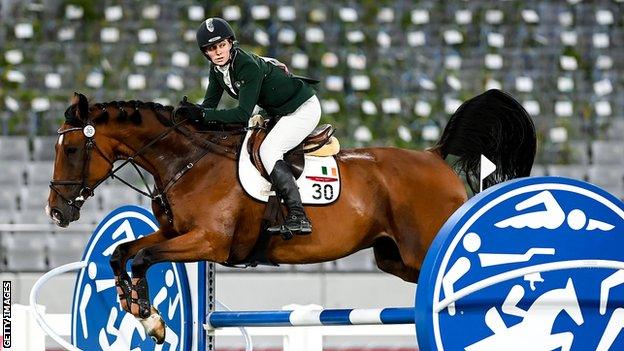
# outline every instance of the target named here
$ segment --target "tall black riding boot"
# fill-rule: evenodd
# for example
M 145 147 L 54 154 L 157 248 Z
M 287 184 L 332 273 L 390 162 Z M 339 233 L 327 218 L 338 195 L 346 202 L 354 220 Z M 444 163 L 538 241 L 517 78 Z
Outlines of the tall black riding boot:
M 291 170 L 287 164 L 282 160 L 278 160 L 275 165 L 273 170 L 270 175 L 273 184 L 277 194 L 284 202 L 288 210 L 288 215 L 284 224 L 271 227 L 267 229 L 270 232 L 282 232 L 289 231 L 295 234 L 304 235 L 311 233 L 312 226 L 304 211 L 299 191 Z

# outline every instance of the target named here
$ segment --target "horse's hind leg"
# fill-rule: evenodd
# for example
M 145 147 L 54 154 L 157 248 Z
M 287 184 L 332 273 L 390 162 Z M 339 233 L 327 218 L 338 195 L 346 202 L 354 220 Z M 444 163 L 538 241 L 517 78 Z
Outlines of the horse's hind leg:
M 375 258 L 378 268 L 385 272 L 389 273 L 409 282 L 417 282 L 419 274 L 419 270 L 411 267 L 406 266 L 402 259 L 396 244 L 390 237 L 383 237 L 376 240 L 373 247 Z
M 133 257 L 142 248 L 167 240 L 167 238 L 163 232 L 159 230 L 151 234 L 135 240 L 123 243 L 118 245 L 111 256 L 110 263 L 112 269 L 115 277 L 115 282 L 122 309 L 130 313 L 130 295 L 132 288 L 132 284 L 125 267 L 128 260 Z
M 132 287 L 130 311 L 134 316 L 138 318 L 149 336 L 153 338 L 158 344 L 163 344 L 165 337 L 165 325 L 157 310 L 150 304 L 146 272 L 149 267 L 157 263 L 165 261 L 180 262 L 188 262 L 204 260 L 216 262 L 225 262 L 229 255 L 229 247 L 231 238 L 224 235 L 212 235 L 204 231 L 196 230 L 144 248 L 138 251 L 132 264 Z

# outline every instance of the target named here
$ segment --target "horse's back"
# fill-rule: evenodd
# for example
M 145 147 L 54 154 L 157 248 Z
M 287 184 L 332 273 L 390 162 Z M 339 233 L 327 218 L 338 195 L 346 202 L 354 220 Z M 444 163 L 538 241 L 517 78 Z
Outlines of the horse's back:
M 348 175 L 361 175 L 370 174 L 378 178 L 377 180 L 386 184 L 390 193 L 396 192 L 411 193 L 416 192 L 422 195 L 426 193 L 435 193 L 459 198 L 465 201 L 467 196 L 465 186 L 450 166 L 435 151 L 419 151 L 389 147 L 382 148 L 371 148 L 349 149 L 340 152 L 336 157 L 339 165 L 343 181 L 349 182 Z

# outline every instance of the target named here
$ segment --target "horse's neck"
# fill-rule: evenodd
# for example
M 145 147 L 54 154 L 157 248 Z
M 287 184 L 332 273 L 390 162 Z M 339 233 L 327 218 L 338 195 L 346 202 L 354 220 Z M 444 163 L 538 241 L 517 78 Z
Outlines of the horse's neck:
M 202 150 L 186 137 L 177 131 L 173 130 L 168 131 L 166 126 L 155 125 L 153 128 L 141 128 L 136 131 L 124 131 L 117 139 L 124 145 L 116 157 L 122 159 L 127 159 L 139 151 L 138 157 L 134 158 L 133 161 L 146 170 L 154 177 L 157 186 L 161 189 L 182 169 Z M 145 146 L 156 139 L 160 139 L 147 147 Z

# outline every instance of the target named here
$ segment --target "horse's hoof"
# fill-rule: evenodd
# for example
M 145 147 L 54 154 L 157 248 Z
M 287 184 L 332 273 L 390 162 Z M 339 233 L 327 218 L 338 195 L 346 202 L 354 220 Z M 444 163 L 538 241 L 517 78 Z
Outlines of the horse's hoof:
M 145 330 L 147 335 L 158 344 L 163 344 L 165 340 L 165 335 L 166 329 L 164 321 L 157 310 L 152 305 L 151 310 L 151 315 L 148 317 L 143 319 L 139 319 Z

